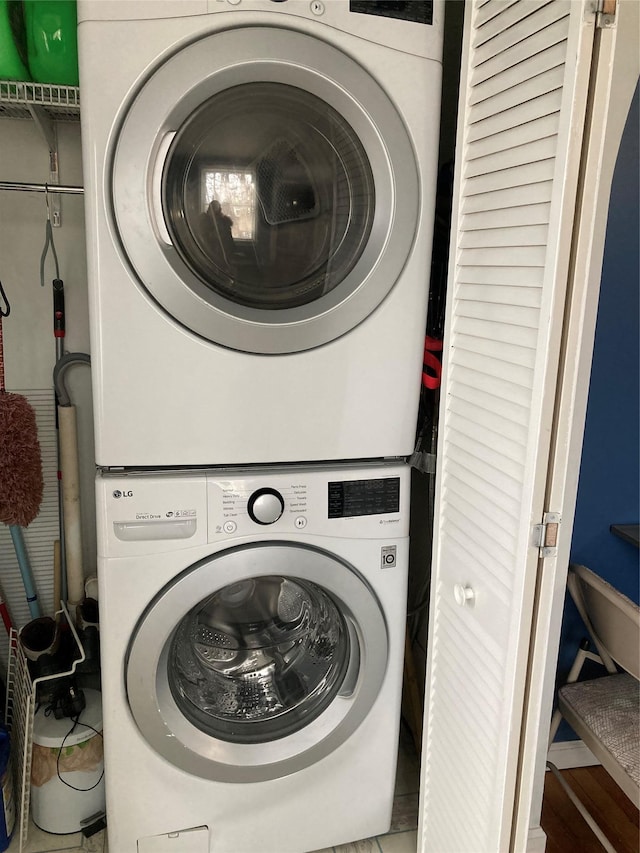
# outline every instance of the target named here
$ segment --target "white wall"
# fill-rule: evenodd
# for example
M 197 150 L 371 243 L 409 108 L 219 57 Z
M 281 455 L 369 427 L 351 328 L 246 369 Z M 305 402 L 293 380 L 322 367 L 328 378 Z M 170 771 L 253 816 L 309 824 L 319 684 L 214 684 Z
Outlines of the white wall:
M 45 270 L 45 288 L 40 285 L 40 258 L 45 239 L 46 203 L 44 193 L 0 191 L 0 277 L 11 304 L 11 314 L 3 323 L 5 351 L 5 374 L 8 391 L 53 388 L 52 372 L 55 362 L 55 345 L 52 322 L 52 280 L 55 276 L 53 257 L 49 254 Z M 53 229 L 61 276 L 65 286 L 67 332 L 64 347 L 66 352 L 89 352 L 89 347 L 84 210 L 82 196 L 62 196 L 62 227 Z M 66 378 L 72 402 L 77 407 L 82 506 L 84 575 L 96 574 L 95 512 L 93 496 L 94 460 L 90 372 L 88 366 L 78 365 L 67 369 Z M 3 118 L 0 122 L 0 180 L 46 183 L 49 166 L 48 148 L 35 123 L 29 120 Z M 82 185 L 80 123 L 58 122 L 57 126 L 59 153 L 60 183 L 73 185 Z

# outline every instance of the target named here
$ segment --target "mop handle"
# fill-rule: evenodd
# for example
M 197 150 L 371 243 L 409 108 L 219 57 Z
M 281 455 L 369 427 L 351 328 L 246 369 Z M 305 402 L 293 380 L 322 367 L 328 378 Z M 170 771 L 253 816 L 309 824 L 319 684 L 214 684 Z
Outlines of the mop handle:
M 3 343 L 2 320 L 2 314 L 0 314 L 0 392 L 5 392 L 4 363 L 4 350 Z
M 6 390 L 5 386 L 4 367 L 4 352 L 3 341 L 2 318 L 10 315 L 10 305 L 1 281 L 0 282 L 0 296 L 4 302 L 5 306 L 0 305 L 0 392 L 4 392 Z
M 22 528 L 17 525 L 9 525 L 10 531 L 17 557 L 25 590 L 26 598 L 31 615 L 34 619 L 42 615 L 40 606 L 35 588 L 35 584 L 23 536 Z

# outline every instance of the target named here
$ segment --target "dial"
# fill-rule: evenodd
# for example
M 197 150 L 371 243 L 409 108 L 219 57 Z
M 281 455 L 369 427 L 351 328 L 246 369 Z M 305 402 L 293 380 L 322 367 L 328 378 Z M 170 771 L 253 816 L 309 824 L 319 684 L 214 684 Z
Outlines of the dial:
M 248 512 L 253 521 L 259 524 L 266 525 L 276 522 L 281 516 L 284 510 L 284 500 L 279 492 L 270 488 L 262 488 L 253 493 L 249 499 L 248 504 Z

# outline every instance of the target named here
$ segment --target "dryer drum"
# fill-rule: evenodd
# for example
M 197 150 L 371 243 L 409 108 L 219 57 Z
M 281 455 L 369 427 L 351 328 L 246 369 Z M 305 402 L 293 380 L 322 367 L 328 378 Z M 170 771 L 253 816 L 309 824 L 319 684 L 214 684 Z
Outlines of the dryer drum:
M 234 86 L 209 98 L 184 122 L 169 148 L 163 171 L 163 216 L 173 243 L 183 262 L 200 280 L 218 294 L 241 305 L 271 310 L 289 308 L 310 303 L 339 285 L 358 261 L 370 235 L 375 209 L 374 176 L 362 143 L 345 118 L 319 97 L 289 84 L 256 82 Z
M 174 700 L 184 715 L 201 730 L 219 739 L 236 743 L 258 743 L 278 739 L 298 730 L 323 712 L 340 690 L 350 658 L 350 640 L 344 618 L 332 598 L 319 585 L 296 578 L 280 576 L 265 576 L 243 580 L 226 586 L 197 605 L 181 621 L 174 635 L 168 658 L 168 681 Z

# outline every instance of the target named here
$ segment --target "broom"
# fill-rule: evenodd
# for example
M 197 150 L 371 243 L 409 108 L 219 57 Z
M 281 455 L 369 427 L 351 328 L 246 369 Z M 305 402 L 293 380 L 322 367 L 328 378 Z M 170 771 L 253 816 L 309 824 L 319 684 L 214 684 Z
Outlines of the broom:
M 21 395 L 7 392 L 5 387 L 2 318 L 9 316 L 10 306 L 5 292 L 0 281 L 0 297 L 5 305 L 0 304 L 0 520 L 9 526 L 20 568 L 31 615 L 35 618 L 40 615 L 32 574 L 22 534 L 22 527 L 28 526 L 38 514 L 42 498 L 43 484 L 41 457 L 34 411 L 26 398 Z

